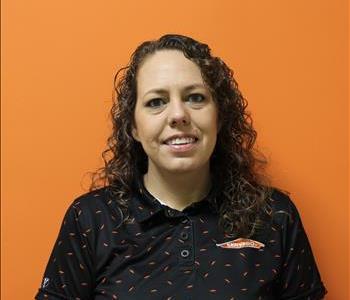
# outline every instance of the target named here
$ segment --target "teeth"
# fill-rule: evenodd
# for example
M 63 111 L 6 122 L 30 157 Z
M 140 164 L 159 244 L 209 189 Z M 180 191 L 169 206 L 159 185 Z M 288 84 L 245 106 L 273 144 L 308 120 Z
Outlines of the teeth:
M 196 140 L 193 138 L 178 138 L 170 140 L 166 143 L 171 145 L 184 144 L 192 143 Z

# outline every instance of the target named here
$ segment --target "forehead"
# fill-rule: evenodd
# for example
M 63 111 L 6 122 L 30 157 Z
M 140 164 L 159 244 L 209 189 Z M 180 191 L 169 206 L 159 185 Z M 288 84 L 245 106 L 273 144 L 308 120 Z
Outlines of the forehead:
M 142 90 L 154 87 L 167 86 L 180 86 L 187 85 L 191 83 L 204 83 L 199 67 L 193 62 L 185 57 L 181 51 L 175 50 L 160 50 L 145 58 L 138 71 L 137 76 L 138 89 Z

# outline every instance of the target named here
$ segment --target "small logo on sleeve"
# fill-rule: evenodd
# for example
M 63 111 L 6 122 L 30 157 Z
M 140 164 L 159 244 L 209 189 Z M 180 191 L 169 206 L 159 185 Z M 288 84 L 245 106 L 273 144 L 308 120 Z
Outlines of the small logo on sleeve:
M 49 278 L 47 277 L 46 276 L 43 280 L 42 284 L 42 288 L 44 288 L 48 286 L 49 284 Z
M 237 238 L 237 239 L 223 243 L 219 244 L 217 244 L 215 245 L 222 248 L 237 249 L 250 247 L 248 248 L 254 248 L 259 249 L 264 247 L 266 246 L 262 243 L 261 242 L 250 239 L 241 238 Z

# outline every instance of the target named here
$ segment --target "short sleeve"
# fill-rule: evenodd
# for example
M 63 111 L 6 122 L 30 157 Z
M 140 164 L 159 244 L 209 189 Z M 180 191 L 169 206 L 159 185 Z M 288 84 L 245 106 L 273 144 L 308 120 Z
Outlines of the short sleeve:
M 306 300 L 315 300 L 322 299 L 327 292 L 321 280 L 320 276 L 307 235 L 305 231 L 298 211 L 294 204 L 286 194 L 287 201 L 286 210 L 280 210 L 276 212 L 283 219 L 281 228 L 282 232 L 282 267 L 280 275 L 277 281 L 276 288 L 279 296 L 278 299 L 289 300 L 305 299 Z
M 70 299 L 79 300 L 92 299 L 92 293 L 94 286 L 94 272 L 93 268 L 94 264 L 91 243 L 89 243 L 89 236 L 91 230 L 83 221 L 81 217 L 81 210 L 79 207 L 79 202 L 74 201 L 67 210 L 60 228 L 59 234 L 55 243 L 45 270 L 41 286 L 34 299 L 40 300 L 44 299 L 47 300 Z

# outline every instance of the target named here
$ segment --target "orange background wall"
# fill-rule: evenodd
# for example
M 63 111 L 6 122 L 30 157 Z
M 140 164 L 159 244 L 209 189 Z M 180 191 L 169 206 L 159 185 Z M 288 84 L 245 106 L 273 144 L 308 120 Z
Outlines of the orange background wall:
M 347 201 L 348 175 L 348 136 L 347 69 L 348 65 L 347 22 L 348 12 L 347 1 L 324 0 L 264 1 L 229 0 L 225 1 L 182 0 L 174 1 L 86 1 L 2 0 L 2 7 L 2 220 L 2 238 L 1 295 L 3 300 L 32 299 L 37 290 L 65 211 L 74 198 L 86 191 L 89 182 L 86 173 L 102 165 L 100 155 L 110 128 L 108 121 L 113 77 L 116 70 L 126 64 L 131 53 L 141 41 L 156 38 L 165 33 L 174 32 L 190 35 L 209 44 L 215 54 L 221 56 L 234 70 L 242 91 L 248 100 L 258 134 L 258 147 L 270 158 L 269 172 L 275 185 L 288 190 L 299 210 L 324 282 L 329 292 L 327 299 L 338 300 L 348 299 L 348 205 Z

